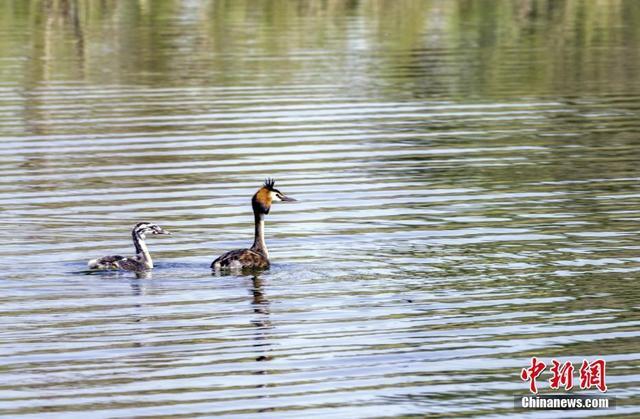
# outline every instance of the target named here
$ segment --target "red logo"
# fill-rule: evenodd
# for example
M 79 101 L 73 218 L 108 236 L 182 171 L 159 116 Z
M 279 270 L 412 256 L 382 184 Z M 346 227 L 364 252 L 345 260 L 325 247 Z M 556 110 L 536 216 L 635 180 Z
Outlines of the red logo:
M 536 386 L 536 378 L 543 372 L 547 365 L 544 362 L 540 361 L 534 356 L 531 360 L 531 367 L 527 369 L 522 369 L 521 374 L 521 378 L 525 381 L 530 380 L 530 391 L 535 394 L 539 393 Z
M 554 359 L 552 361 L 553 365 L 551 371 L 553 375 L 551 379 L 549 379 L 550 387 L 552 389 L 558 389 L 562 384 L 565 390 L 567 391 L 573 388 L 573 374 L 574 368 L 571 362 L 567 361 L 561 366 L 561 363 Z
M 579 371 L 580 377 L 580 388 L 588 390 L 595 386 L 600 392 L 606 392 L 607 388 L 605 380 L 606 372 L 606 362 L 602 359 L 598 359 L 590 363 L 584 360 Z M 567 391 L 573 389 L 574 365 L 569 361 L 562 363 L 552 358 L 552 366 L 550 369 L 552 376 L 549 380 L 550 388 L 556 390 L 562 387 Z M 521 372 L 521 379 L 524 381 L 529 381 L 531 393 L 537 394 L 538 392 L 536 380 L 546 368 L 546 363 L 532 356 L 530 368 L 523 368 Z
M 589 389 L 593 386 L 597 387 L 600 392 L 607 392 L 607 387 L 605 382 L 606 368 L 606 361 L 599 359 L 589 363 L 584 359 L 580 371 L 580 389 Z

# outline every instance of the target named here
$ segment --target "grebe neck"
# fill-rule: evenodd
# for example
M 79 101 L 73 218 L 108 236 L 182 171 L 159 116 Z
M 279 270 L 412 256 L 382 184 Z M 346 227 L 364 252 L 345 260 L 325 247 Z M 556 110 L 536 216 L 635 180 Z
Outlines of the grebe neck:
M 264 238 L 264 214 L 260 211 L 256 211 L 254 208 L 255 233 L 254 238 L 254 242 L 250 250 L 252 250 L 263 255 L 268 259 L 269 255 L 267 247 Z
M 149 252 L 143 235 L 135 231 L 132 234 L 133 241 L 135 248 L 136 252 L 136 256 L 139 258 L 142 263 L 144 263 L 147 269 L 153 269 L 153 262 Z

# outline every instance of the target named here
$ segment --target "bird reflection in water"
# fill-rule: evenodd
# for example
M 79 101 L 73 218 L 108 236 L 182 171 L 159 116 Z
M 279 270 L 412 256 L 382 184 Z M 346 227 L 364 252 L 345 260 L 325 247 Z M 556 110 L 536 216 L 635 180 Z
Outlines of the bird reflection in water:
M 250 289 L 252 297 L 252 302 L 253 310 L 256 316 L 251 322 L 255 327 L 256 331 L 254 338 L 255 342 L 252 346 L 256 348 L 256 352 L 260 354 L 254 359 L 258 362 L 270 361 L 274 358 L 268 353 L 271 352 L 270 332 L 273 327 L 270 318 L 270 303 L 264 291 L 264 284 L 262 279 L 256 274 L 252 279 L 252 288 Z M 259 369 L 254 372 L 255 375 L 265 375 L 270 372 L 266 369 Z M 276 410 L 272 407 L 257 409 L 257 412 L 266 412 Z M 255 388 L 266 388 L 270 384 L 258 384 Z M 264 398 L 269 397 L 265 395 L 257 398 Z
M 252 279 L 252 286 L 251 290 L 253 311 L 257 315 L 251 322 L 256 328 L 255 343 L 252 345 L 262 352 L 256 359 L 256 361 L 268 361 L 274 358 L 269 354 L 271 343 L 269 343 L 270 333 L 269 333 L 272 328 L 272 324 L 270 318 L 270 303 L 265 294 L 263 280 L 256 274 Z M 265 374 L 267 371 L 258 371 L 257 374 Z
M 135 273 L 135 279 L 130 279 L 130 284 L 132 291 L 133 296 L 140 296 L 146 294 L 146 285 L 144 282 L 140 282 L 141 279 L 146 279 L 144 280 L 152 279 L 152 271 L 139 271 Z

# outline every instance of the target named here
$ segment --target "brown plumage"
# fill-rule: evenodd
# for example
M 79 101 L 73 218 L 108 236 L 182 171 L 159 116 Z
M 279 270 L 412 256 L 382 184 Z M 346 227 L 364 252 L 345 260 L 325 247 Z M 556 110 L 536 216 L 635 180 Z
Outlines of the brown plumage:
M 264 186 L 258 190 L 252 199 L 252 205 L 254 199 L 258 203 L 264 208 L 270 209 L 273 201 L 271 195 L 271 190 Z M 267 212 L 268 214 L 268 209 Z
M 230 269 L 234 270 L 243 269 L 263 269 L 268 268 L 270 264 L 268 251 L 264 238 L 264 216 L 269 213 L 272 203 L 280 201 L 285 202 L 297 201 L 295 199 L 288 197 L 274 187 L 275 180 L 267 179 L 264 185 L 252 196 L 252 206 L 254 214 L 255 227 L 254 242 L 250 249 L 239 249 L 228 252 L 219 257 L 212 262 L 211 268 L 215 270 Z
M 235 249 L 237 250 L 230 251 L 217 258 L 212 264 L 212 268 L 216 270 L 216 264 L 220 268 L 239 269 L 248 268 L 265 269 L 269 267 L 270 263 L 268 257 L 251 249 Z

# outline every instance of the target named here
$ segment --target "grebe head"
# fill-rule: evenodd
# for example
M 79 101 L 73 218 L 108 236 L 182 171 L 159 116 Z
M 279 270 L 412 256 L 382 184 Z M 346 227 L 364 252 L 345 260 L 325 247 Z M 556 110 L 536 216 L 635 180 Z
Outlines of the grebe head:
M 275 179 L 266 179 L 264 184 L 254 195 L 252 199 L 252 205 L 254 210 L 264 214 L 268 214 L 273 202 L 292 202 L 297 201 L 296 199 L 289 197 L 274 187 Z
M 163 229 L 156 224 L 147 222 L 140 222 L 134 227 L 133 232 L 141 238 L 145 238 L 146 234 L 157 235 L 171 235 L 171 233 Z

